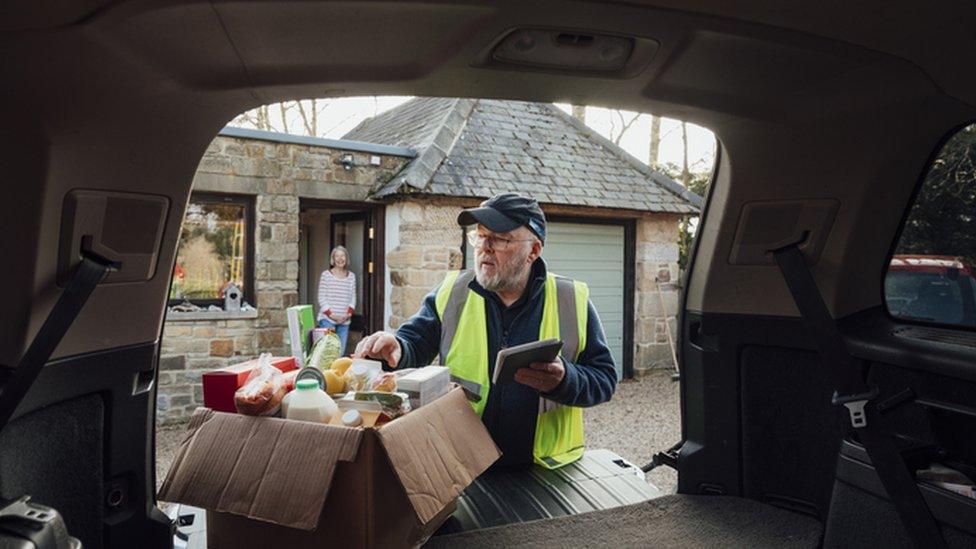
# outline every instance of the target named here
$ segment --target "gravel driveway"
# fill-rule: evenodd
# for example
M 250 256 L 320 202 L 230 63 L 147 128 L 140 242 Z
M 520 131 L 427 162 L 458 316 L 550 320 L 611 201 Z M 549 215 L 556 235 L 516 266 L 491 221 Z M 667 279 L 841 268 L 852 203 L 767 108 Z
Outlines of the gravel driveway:
M 656 370 L 646 376 L 620 382 L 611 402 L 585 410 L 584 417 L 587 447 L 610 449 L 639 467 L 649 463 L 653 454 L 667 449 L 680 440 L 679 383 L 671 380 L 671 370 Z M 677 474 L 673 469 L 662 466 L 649 473 L 648 480 L 665 493 L 672 493 L 676 490 Z
M 680 434 L 678 383 L 671 381 L 669 371 L 656 371 L 641 378 L 621 382 L 611 402 L 587 410 L 584 415 L 588 448 L 608 448 L 639 467 L 649 462 L 653 453 L 666 449 L 678 441 Z M 157 474 L 157 489 L 166 474 L 182 439 L 185 427 L 178 425 L 157 428 L 156 436 Z M 676 485 L 676 472 L 666 467 L 660 467 L 648 474 L 648 480 L 666 493 L 674 492 Z

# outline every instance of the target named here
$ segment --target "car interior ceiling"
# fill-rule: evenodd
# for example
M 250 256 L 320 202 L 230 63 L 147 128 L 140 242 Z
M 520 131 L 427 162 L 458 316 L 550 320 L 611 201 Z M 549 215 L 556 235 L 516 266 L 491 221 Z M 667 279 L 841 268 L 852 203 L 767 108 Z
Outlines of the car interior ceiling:
M 976 80 L 972 24 L 976 4 L 934 8 L 921 4 L 805 2 L 775 9 L 759 1 L 535 2 L 116 2 L 93 0 L 39 9 L 26 0 L 15 0 L 0 8 L 2 156 L 7 199 L 0 201 L 0 245 L 8 266 L 0 271 L 0 286 L 6 289 L 0 323 L 0 364 L 10 373 L 62 292 L 71 227 L 63 215 L 74 191 L 111 191 L 121 207 L 149 196 L 158 206 L 154 216 L 121 215 L 105 228 L 154 236 L 124 240 L 144 268 L 97 287 L 0 437 L 0 497 L 28 494 L 59 509 L 87 546 L 165 545 L 170 529 L 153 506 L 153 378 L 174 256 L 195 167 L 212 138 L 234 115 L 263 104 L 299 98 L 392 95 L 480 97 L 609 106 L 695 122 L 716 132 L 720 152 L 686 284 L 681 333 L 683 449 L 679 452 L 679 496 L 724 495 L 738 510 L 748 500 L 793 512 L 799 525 L 811 517 L 825 545 L 905 544 L 905 533 L 857 442 L 843 440 L 845 413 L 829 405 L 834 386 L 800 320 L 785 280 L 767 252 L 803 239 L 817 285 L 848 346 L 886 398 L 910 390 L 915 398 L 887 414 L 904 441 L 925 442 L 915 455 L 939 453 L 976 466 L 976 449 L 963 438 L 973 427 L 976 375 L 972 333 L 931 328 L 924 339 L 896 335 L 905 326 L 886 314 L 883 304 L 884 272 L 916 187 L 943 139 L 976 117 Z M 595 75 L 573 70 L 505 65 L 490 55 L 494 46 L 516 28 L 549 28 L 650 39 L 656 49 L 643 64 Z M 976 541 L 975 504 L 926 494 L 950 544 Z

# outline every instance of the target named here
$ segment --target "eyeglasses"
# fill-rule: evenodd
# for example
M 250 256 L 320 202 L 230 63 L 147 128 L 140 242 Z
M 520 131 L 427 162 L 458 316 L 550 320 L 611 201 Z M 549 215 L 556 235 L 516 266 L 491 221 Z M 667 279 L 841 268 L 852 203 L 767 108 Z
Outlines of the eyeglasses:
M 491 235 L 484 235 L 474 229 L 467 232 L 467 239 L 469 244 L 476 248 L 482 248 L 487 245 L 493 250 L 505 252 L 512 247 L 512 243 L 519 242 L 531 241 L 535 239 L 512 239 Z

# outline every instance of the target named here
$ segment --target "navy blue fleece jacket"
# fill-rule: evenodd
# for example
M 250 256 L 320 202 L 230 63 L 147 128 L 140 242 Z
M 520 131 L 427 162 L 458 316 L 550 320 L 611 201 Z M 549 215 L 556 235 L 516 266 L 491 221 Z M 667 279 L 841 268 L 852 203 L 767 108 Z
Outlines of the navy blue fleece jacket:
M 539 391 L 519 383 L 506 383 L 491 387 L 482 420 L 503 455 L 498 465 L 522 465 L 531 463 L 538 404 Z M 551 400 L 562 404 L 583 407 L 593 406 L 610 400 L 615 390 L 617 380 L 615 367 L 598 314 L 591 301 L 588 305 L 586 344 L 576 363 L 563 359 L 566 374 L 560 384 L 550 393 L 543 395 Z M 487 321 L 489 378 L 492 374 L 497 354 L 500 349 L 538 340 L 543 309 L 546 266 L 541 257 L 533 265 L 527 290 L 518 301 L 506 308 L 495 293 L 486 290 L 474 280 L 469 284 L 472 290 L 485 297 Z M 426 366 L 438 355 L 441 327 L 435 304 L 437 288 L 425 298 L 419 312 L 397 330 L 396 336 L 403 348 L 399 368 Z

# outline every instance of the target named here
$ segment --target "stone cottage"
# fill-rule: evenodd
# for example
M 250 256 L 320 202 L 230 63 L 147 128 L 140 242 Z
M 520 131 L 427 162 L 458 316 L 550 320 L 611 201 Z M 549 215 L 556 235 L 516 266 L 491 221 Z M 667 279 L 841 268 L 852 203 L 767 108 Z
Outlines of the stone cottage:
M 452 269 L 462 268 L 473 255 L 456 223 L 457 212 L 499 192 L 516 191 L 538 198 L 551 222 L 543 256 L 553 271 L 588 282 L 622 376 L 672 362 L 666 327 L 675 328 L 678 221 L 684 216 L 697 214 L 701 199 L 550 104 L 420 97 L 363 122 L 340 140 L 301 137 L 233 128 L 223 130 L 200 161 L 183 230 L 161 350 L 158 408 L 160 422 L 180 421 L 203 401 L 199 378 L 204 371 L 252 358 L 263 352 L 288 355 L 286 308 L 299 303 L 316 304 L 317 281 L 335 244 L 349 249 L 351 269 L 357 276 L 357 304 L 350 335 L 350 349 L 364 332 L 395 328 L 417 310 L 424 296 Z M 245 305 L 239 310 L 227 310 L 221 297 L 228 282 L 240 287 Z

